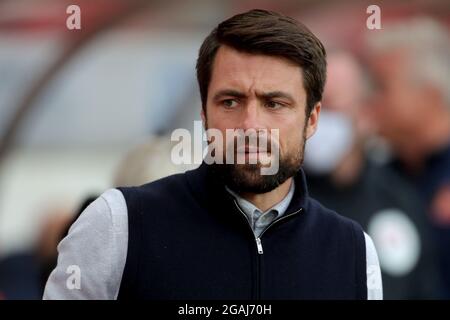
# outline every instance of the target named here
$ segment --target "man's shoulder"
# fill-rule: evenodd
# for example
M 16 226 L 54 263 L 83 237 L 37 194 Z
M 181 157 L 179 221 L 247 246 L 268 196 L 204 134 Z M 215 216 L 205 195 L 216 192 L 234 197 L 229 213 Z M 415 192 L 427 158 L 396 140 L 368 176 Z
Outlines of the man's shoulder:
M 313 198 L 309 197 L 308 202 L 308 211 L 310 211 L 311 220 L 314 222 L 319 223 L 324 227 L 322 228 L 328 228 L 336 230 L 348 231 L 360 233 L 362 236 L 364 232 L 363 229 L 359 223 L 347 217 L 342 215 L 335 211 L 325 206 L 317 200 Z
M 147 197 L 154 195 L 157 196 L 162 196 L 167 193 L 172 194 L 186 187 L 186 173 L 179 173 L 171 175 L 138 186 L 118 187 L 116 188 L 119 190 L 126 196 L 130 194 L 139 195 L 144 195 Z
M 165 202 L 169 204 L 176 199 L 178 203 L 192 197 L 192 192 L 193 192 L 189 177 L 190 176 L 198 176 L 198 168 L 181 173 L 173 174 L 139 186 L 123 187 L 117 187 L 116 189 L 120 190 L 126 200 L 127 204 L 134 202 L 139 202 L 143 199 L 148 203 L 156 203 Z

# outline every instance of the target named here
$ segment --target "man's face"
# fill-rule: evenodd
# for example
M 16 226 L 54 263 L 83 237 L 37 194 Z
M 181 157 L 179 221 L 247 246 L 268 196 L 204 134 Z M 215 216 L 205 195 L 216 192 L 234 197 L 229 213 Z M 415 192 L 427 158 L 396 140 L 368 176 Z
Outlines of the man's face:
M 375 98 L 373 102 L 374 107 L 373 111 L 380 133 L 384 136 L 396 147 L 403 147 L 413 143 L 410 139 L 417 130 L 420 130 L 422 122 L 429 111 L 427 99 L 423 89 L 413 79 L 411 69 L 411 64 L 408 59 L 408 53 L 402 50 L 397 50 L 386 53 L 379 54 L 371 58 L 370 64 L 375 80 Z
M 217 165 L 225 176 L 226 183 L 237 191 L 243 192 L 264 193 L 270 191 L 275 188 L 298 171 L 303 160 L 303 152 L 305 140 L 313 134 L 316 128 L 320 104 L 316 106 L 307 120 L 305 115 L 306 99 L 306 93 L 303 85 L 302 72 L 298 66 L 282 58 L 244 53 L 223 45 L 218 50 L 213 66 L 206 107 L 206 115 L 202 110 L 202 118 L 205 123 L 206 128 L 214 128 L 220 130 L 225 139 L 227 129 L 243 129 L 266 130 L 279 129 L 279 171 L 274 175 L 265 176 L 260 173 L 261 164 L 243 164 Z M 258 151 L 253 148 L 254 154 L 250 151 L 246 153 L 246 163 L 248 159 L 255 156 Z M 224 153 L 237 151 L 227 147 Z M 229 146 L 233 141 L 224 141 L 224 146 Z M 273 156 L 273 152 L 268 154 Z

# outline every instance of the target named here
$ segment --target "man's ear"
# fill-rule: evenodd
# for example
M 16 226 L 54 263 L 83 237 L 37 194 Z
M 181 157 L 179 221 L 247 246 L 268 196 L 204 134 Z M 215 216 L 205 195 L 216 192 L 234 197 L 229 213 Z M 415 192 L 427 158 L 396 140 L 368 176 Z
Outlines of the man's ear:
M 308 119 L 306 126 L 307 126 L 306 131 L 306 138 L 308 139 L 316 132 L 318 124 L 320 112 L 321 110 L 321 102 L 318 102 L 313 108 Z

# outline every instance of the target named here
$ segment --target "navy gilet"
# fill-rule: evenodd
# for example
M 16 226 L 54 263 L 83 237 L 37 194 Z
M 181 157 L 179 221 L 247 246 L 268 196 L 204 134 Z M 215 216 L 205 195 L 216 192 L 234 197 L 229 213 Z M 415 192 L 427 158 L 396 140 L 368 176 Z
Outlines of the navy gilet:
M 260 239 L 256 239 L 247 220 L 234 199 L 211 173 L 209 166 L 203 163 L 200 167 L 182 174 L 173 175 L 139 187 L 117 188 L 123 193 L 128 209 L 128 251 L 118 299 L 272 299 L 367 299 L 365 238 L 362 228 L 356 223 L 326 208 L 308 196 L 304 173 L 301 169 L 295 177 L 296 189 L 292 200 L 285 214 L 276 220 L 265 230 Z

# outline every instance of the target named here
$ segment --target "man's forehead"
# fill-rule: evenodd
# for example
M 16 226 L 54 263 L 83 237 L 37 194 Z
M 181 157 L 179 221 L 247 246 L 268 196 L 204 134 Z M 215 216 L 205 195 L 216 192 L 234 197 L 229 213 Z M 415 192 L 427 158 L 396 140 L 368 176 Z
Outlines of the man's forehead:
M 218 51 L 212 69 L 211 86 L 220 90 L 218 87 L 225 87 L 248 92 L 252 90 L 266 91 L 285 90 L 297 90 L 302 87 L 303 82 L 301 68 L 288 60 L 284 58 L 258 54 L 254 54 L 238 51 L 227 46 L 221 46 Z

